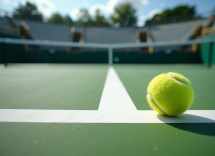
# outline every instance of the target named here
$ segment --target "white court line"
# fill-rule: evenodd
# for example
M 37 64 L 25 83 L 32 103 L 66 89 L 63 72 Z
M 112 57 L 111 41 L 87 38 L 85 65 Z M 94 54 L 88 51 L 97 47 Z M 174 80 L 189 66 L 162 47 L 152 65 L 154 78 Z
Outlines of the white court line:
M 105 112 L 101 111 L 79 110 L 38 110 L 16 109 L 0 109 L 0 122 L 19 122 L 42 123 L 215 123 L 215 110 L 189 110 L 183 114 L 177 117 L 167 117 L 159 115 L 153 110 L 140 111 L 132 112 Z
M 127 92 L 124 86 L 120 80 L 116 72 L 113 67 L 109 67 L 109 68 L 103 91 L 99 106 L 99 111 L 106 111 L 110 112 L 111 111 L 126 112 L 137 111 L 137 110 L 133 102 Z
M 41 110 L 19 109 L 0 109 L 0 122 L 16 122 L 49 123 L 215 123 L 215 110 L 189 110 L 183 114 L 177 117 L 166 117 L 158 115 L 155 111 L 151 110 L 138 111 L 134 105 L 122 83 L 116 73 L 112 67 L 110 67 L 108 72 L 107 77 L 103 91 L 98 111 L 90 110 Z

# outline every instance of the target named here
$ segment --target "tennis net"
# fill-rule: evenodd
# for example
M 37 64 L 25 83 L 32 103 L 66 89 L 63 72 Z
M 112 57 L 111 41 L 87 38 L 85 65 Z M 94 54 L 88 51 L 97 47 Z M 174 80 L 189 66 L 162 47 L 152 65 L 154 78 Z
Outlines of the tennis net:
M 2 61 L 6 67 L 10 62 L 10 58 L 23 58 L 18 60 L 18 62 L 29 63 L 63 63 L 61 62 L 70 63 L 107 63 L 112 67 L 113 63 L 181 63 L 198 63 L 202 62 L 209 65 L 207 67 L 211 67 L 213 60 L 213 53 L 215 47 L 214 44 L 215 40 L 199 40 L 177 41 L 162 42 L 140 43 L 103 44 L 99 43 L 80 43 L 68 42 L 48 41 L 32 40 L 10 39 L 5 39 L 1 38 L 0 41 L 1 43 Z M 200 46 L 202 47 L 195 51 L 201 51 L 201 54 L 206 54 L 200 58 L 205 60 L 195 62 L 189 61 L 194 59 L 198 54 L 192 51 L 192 47 L 197 47 Z M 139 49 L 135 52 L 126 53 L 133 48 Z M 177 61 L 180 55 L 181 59 L 179 62 Z M 124 52 L 119 49 L 126 49 Z M 73 54 L 70 58 L 68 54 Z M 187 49 L 190 50 L 190 53 L 187 52 Z M 14 54 L 10 51 L 15 51 Z M 167 62 L 168 59 L 172 61 Z

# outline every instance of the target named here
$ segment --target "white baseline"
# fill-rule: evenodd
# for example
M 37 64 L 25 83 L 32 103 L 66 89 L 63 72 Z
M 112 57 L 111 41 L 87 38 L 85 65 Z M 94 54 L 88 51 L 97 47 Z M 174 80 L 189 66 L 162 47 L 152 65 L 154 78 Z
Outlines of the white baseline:
M 44 123 L 215 123 L 215 110 L 189 110 L 183 114 L 176 117 L 167 117 L 159 115 L 153 110 L 149 110 L 132 112 L 109 112 L 82 110 L 39 110 L 17 109 L 0 109 L 0 122 L 21 122 Z

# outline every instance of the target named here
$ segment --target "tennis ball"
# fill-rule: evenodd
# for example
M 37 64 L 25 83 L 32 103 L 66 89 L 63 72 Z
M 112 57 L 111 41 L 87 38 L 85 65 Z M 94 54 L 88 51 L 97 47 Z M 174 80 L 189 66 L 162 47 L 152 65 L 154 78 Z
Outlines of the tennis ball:
M 187 110 L 191 105 L 193 101 L 194 97 L 194 93 L 191 87 L 191 84 L 189 80 L 182 75 L 177 73 L 171 72 L 170 72 L 166 74 L 161 74 L 152 79 L 152 80 L 148 86 L 147 91 L 148 92 L 147 97 L 148 103 L 150 104 L 151 108 L 158 112 L 159 114 L 167 116 L 176 116 L 181 114 Z

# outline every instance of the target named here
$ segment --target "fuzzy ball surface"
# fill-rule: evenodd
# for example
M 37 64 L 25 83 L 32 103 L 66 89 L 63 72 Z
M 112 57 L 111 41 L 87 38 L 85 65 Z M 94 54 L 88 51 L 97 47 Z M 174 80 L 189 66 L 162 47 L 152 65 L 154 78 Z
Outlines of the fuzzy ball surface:
M 170 72 L 166 74 L 161 74 L 152 79 L 152 80 L 148 86 L 147 91 L 148 92 L 147 97 L 148 102 L 152 109 L 153 109 L 159 113 L 159 114 L 167 116 L 177 116 L 181 114 L 187 110 L 191 105 L 193 101 L 194 97 L 194 92 L 192 88 L 191 89 L 191 84 L 189 80 L 187 78 L 180 74 L 172 72 Z

